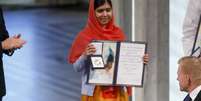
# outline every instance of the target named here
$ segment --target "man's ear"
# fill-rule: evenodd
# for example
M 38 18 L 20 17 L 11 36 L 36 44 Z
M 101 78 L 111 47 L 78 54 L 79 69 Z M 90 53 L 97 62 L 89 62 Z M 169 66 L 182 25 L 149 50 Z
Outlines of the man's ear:
M 186 80 L 188 80 L 188 84 L 189 84 L 193 81 L 192 80 L 191 76 L 187 74 L 186 76 Z

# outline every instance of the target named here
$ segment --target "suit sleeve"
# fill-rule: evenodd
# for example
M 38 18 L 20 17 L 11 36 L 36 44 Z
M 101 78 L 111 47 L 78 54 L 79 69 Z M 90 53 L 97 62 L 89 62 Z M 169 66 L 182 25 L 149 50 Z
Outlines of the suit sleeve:
M 5 22 L 4 23 L 3 13 L 1 7 L 0 8 L 0 36 L 1 44 L 5 39 L 9 38 L 9 35 L 6 29 Z M 3 52 L 4 53 L 10 56 L 12 55 L 14 51 L 12 50 L 4 50 L 2 49 L 2 45 L 0 45 L 0 52 L 1 56 Z

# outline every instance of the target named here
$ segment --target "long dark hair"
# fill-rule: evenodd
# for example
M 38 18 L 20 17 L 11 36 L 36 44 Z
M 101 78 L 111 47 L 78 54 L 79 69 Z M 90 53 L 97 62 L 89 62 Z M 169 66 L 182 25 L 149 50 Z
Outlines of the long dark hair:
M 100 6 L 105 5 L 103 4 L 108 3 L 112 8 L 112 4 L 111 0 L 94 0 L 94 10 L 95 10 Z

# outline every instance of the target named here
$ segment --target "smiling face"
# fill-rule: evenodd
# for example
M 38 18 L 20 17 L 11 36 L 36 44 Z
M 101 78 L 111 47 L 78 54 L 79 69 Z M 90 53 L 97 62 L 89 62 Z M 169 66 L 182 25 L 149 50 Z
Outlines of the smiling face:
M 107 1 L 106 3 L 102 5 L 95 9 L 95 14 L 97 19 L 99 23 L 102 27 L 106 26 L 112 19 L 112 8 Z

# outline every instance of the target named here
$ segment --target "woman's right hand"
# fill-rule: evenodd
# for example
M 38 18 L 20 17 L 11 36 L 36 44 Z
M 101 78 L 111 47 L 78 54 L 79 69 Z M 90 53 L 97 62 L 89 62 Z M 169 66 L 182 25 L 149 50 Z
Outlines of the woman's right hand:
M 92 44 L 88 44 L 87 47 L 86 46 L 84 53 L 82 54 L 86 56 L 94 54 L 96 51 L 96 49 L 94 45 Z

